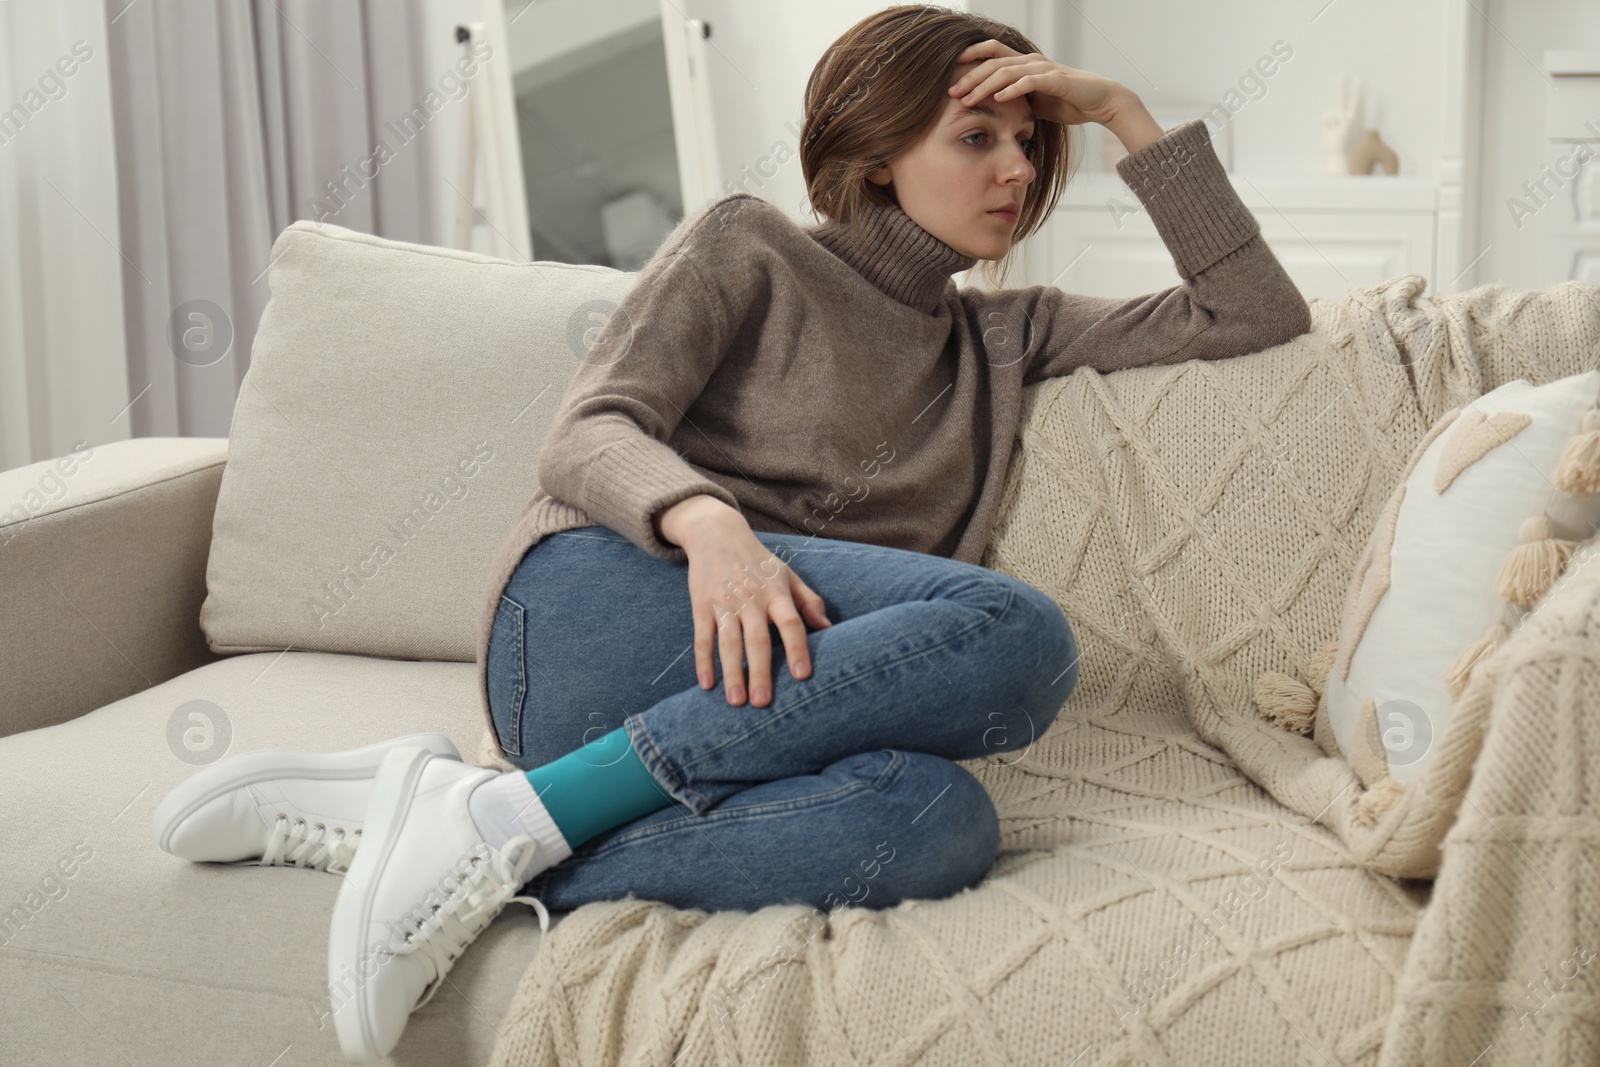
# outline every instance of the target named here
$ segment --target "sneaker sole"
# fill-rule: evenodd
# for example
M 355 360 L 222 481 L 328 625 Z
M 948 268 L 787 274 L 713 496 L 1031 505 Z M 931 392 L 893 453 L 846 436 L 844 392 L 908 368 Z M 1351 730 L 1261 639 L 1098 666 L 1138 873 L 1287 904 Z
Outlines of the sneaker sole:
M 375 780 L 361 848 L 357 849 L 336 900 L 330 923 L 328 974 L 331 991 L 345 974 L 357 975 L 356 994 L 333 1012 L 337 1038 L 348 1063 L 369 1063 L 381 1059 L 372 1031 L 360 961 L 369 957 L 370 925 L 374 891 L 379 877 L 389 862 L 395 843 L 395 827 L 403 822 L 410 809 L 424 769 L 432 754 L 418 749 L 404 758 L 396 756 L 393 773 Z M 356 931 L 355 937 L 341 936 L 352 930 Z
M 311 753 L 267 751 L 244 754 L 201 770 L 174 788 L 159 804 L 151 821 L 158 846 L 168 852 L 172 835 L 184 820 L 223 794 L 257 782 L 289 777 L 323 780 L 353 780 L 374 777 L 386 754 L 397 747 L 418 746 L 437 756 L 460 761 L 460 753 L 448 737 L 437 732 L 403 736 L 356 749 L 332 753 Z

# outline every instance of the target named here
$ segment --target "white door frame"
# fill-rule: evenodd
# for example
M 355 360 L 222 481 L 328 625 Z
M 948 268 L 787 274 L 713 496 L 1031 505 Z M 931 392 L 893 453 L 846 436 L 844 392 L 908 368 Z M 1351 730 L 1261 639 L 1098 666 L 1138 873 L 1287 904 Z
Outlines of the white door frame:
M 1438 275 L 1432 287 L 1434 295 L 1467 290 L 1477 285 L 1482 260 L 1488 250 L 1481 236 L 1480 209 L 1482 194 L 1482 132 L 1484 117 L 1485 19 L 1470 0 L 1447 0 L 1442 26 L 1445 48 L 1445 110 L 1441 124 L 1443 136 L 1440 159 L 1437 240 L 1435 262 Z

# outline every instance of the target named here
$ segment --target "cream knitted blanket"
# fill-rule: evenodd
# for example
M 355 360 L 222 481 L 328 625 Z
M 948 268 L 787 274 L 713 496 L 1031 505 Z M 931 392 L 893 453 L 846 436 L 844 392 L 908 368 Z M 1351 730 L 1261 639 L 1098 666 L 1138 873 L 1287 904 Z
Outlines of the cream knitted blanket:
M 993 793 L 1003 826 L 1002 854 L 984 884 L 950 899 L 820 914 L 800 905 L 710 914 L 632 898 L 588 905 L 565 916 L 527 971 L 500 1028 L 493 1067 L 563 1064 L 742 1064 L 1474 1063 L 1576 1062 L 1597 1057 L 1597 888 L 1595 783 L 1599 779 L 1600 563 L 1572 576 L 1484 667 L 1497 681 L 1478 718 L 1481 750 L 1433 887 L 1372 872 L 1334 830 L 1350 815 L 1349 770 L 1255 714 L 1250 687 L 1264 670 L 1301 674 L 1335 630 L 1349 572 L 1413 445 L 1442 412 L 1518 376 L 1541 382 L 1600 366 L 1600 289 L 1572 282 L 1529 293 L 1490 287 L 1433 299 L 1420 276 L 1406 275 L 1312 304 L 1315 330 L 1280 347 L 1231 360 L 1101 373 L 1085 370 L 1029 389 L 1001 515 L 984 562 L 1050 591 L 1073 622 L 1083 656 L 1079 685 L 1052 729 L 1025 751 L 966 763 Z

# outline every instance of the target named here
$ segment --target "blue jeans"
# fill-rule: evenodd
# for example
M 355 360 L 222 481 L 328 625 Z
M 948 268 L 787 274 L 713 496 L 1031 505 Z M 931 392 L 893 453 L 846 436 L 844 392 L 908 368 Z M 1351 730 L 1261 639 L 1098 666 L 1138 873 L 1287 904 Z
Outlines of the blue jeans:
M 778 628 L 770 622 L 772 698 L 766 707 L 727 704 L 719 652 L 712 651 L 719 683 L 705 691 L 696 682 L 687 565 L 656 559 L 607 527 L 590 526 L 546 536 L 524 555 L 499 601 L 486 661 L 487 690 L 500 744 L 515 765 L 531 770 L 623 726 L 642 762 L 674 803 L 581 843 L 570 857 L 531 879 L 525 890 L 558 911 L 629 895 L 704 910 L 751 910 L 777 903 L 884 908 L 908 898 L 942 898 L 978 883 L 996 859 L 999 819 L 985 788 L 956 761 L 1025 750 L 1049 727 L 1078 680 L 1078 652 L 1071 628 L 1055 600 L 1022 580 L 981 566 L 911 551 L 826 538 L 756 532 L 756 537 L 824 599 L 831 628 L 806 631 L 813 672 L 801 681 L 791 676 Z

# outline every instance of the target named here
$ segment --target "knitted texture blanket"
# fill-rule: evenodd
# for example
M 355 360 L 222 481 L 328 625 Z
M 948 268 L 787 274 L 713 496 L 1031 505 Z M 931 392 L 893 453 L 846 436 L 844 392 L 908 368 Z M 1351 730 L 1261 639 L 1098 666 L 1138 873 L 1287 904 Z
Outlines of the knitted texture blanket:
M 1253 707 L 1251 684 L 1265 670 L 1307 677 L 1315 652 L 1335 634 L 1347 578 L 1412 448 L 1440 414 L 1518 376 L 1540 383 L 1600 366 L 1600 290 L 1574 281 L 1529 293 L 1496 286 L 1426 298 L 1421 276 L 1405 275 L 1312 304 L 1313 332 L 1247 357 L 1100 373 L 1088 368 L 1030 387 L 986 563 L 1054 595 L 1073 624 L 1082 655 L 1079 684 L 1051 729 L 1023 751 L 964 763 L 991 791 L 1002 821 L 1002 853 L 984 883 L 950 898 L 822 913 L 799 904 L 711 914 L 634 898 L 590 904 L 565 916 L 527 969 L 501 1026 L 492 1066 L 668 1064 L 1367 1063 L 1571 1062 L 1596 1056 L 1597 983 L 1582 973 L 1598 947 L 1594 782 L 1600 757 L 1595 711 L 1600 638 L 1600 563 L 1574 573 L 1484 666 L 1476 759 L 1434 884 L 1378 875 L 1346 843 L 1353 775 L 1307 739 L 1266 724 Z

